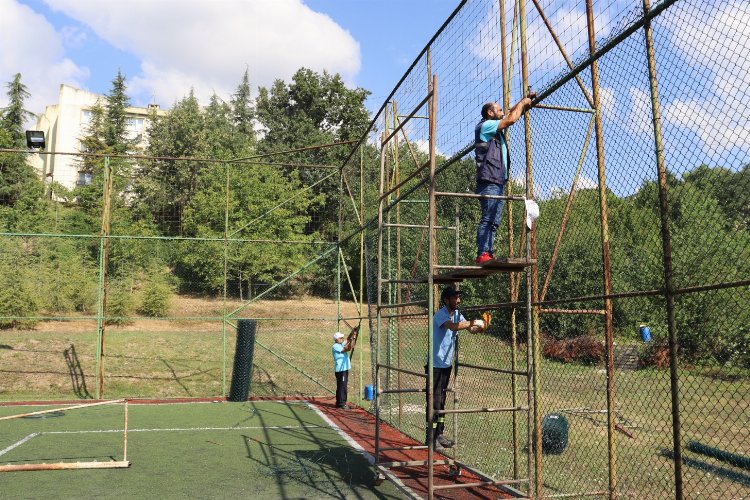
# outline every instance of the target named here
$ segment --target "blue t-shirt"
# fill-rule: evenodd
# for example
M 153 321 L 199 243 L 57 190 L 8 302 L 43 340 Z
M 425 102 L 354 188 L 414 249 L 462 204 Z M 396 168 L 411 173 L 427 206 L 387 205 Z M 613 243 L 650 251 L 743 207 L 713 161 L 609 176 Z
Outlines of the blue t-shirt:
M 453 319 L 446 306 L 444 306 L 436 312 L 433 318 L 433 366 L 436 368 L 448 368 L 452 366 L 455 349 L 456 339 L 458 332 L 443 327 L 443 324 L 449 321 L 456 323 L 466 320 L 458 310 L 453 311 Z
M 480 135 L 480 141 L 487 142 L 495 136 L 497 132 L 498 125 L 501 120 L 486 120 L 481 124 Z M 507 147 L 504 140 L 502 143 L 502 152 L 503 158 L 508 158 L 508 154 Z
M 346 352 L 343 351 L 345 343 L 334 343 L 332 349 L 333 358 L 334 364 L 334 371 L 337 372 L 346 371 L 351 369 L 351 362 L 349 357 Z

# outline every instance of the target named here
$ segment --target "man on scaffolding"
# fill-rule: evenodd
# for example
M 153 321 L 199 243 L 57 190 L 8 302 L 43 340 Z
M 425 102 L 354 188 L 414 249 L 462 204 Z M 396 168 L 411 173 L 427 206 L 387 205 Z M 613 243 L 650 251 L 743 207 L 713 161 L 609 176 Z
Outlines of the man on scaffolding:
M 475 128 L 476 195 L 502 196 L 510 165 L 510 156 L 503 130 L 516 122 L 531 105 L 532 101 L 537 95 L 530 91 L 527 96 L 520 100 L 510 111 L 506 117 L 503 113 L 501 105 L 495 102 L 484 103 L 481 110 L 481 120 Z M 499 199 L 480 198 L 481 214 L 477 229 L 477 256 L 474 263 L 482 265 L 494 258 L 493 248 L 496 233 L 500 222 L 503 206 L 503 201 Z
M 458 331 L 463 330 L 468 330 L 473 333 L 484 331 L 485 323 L 482 319 L 468 320 L 457 310 L 462 292 L 449 285 L 444 288 L 441 295 L 442 306 L 433 317 L 433 385 L 432 396 L 433 418 L 431 423 L 429 419 L 429 405 L 426 412 L 428 423 L 426 442 L 427 446 L 432 439 L 435 451 L 442 452 L 453 446 L 454 442 L 444 436 L 445 414 L 436 413 L 445 409 L 446 395 L 452 369 Z M 428 399 L 426 405 L 430 404 Z

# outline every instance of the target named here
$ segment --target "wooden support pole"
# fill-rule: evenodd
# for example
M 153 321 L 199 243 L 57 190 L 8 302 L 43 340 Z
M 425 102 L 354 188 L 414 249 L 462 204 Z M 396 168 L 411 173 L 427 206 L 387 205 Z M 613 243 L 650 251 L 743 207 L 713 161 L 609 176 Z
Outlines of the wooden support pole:
M 68 407 L 53 409 L 45 410 L 29 413 L 13 415 L 2 417 L 0 417 L 0 420 L 7 420 L 49 413 L 61 411 L 65 411 L 75 409 L 111 404 L 121 403 L 125 401 L 123 398 L 119 400 L 115 400 L 92 403 L 72 406 Z
M 0 466 L 0 472 L 28 471 L 49 470 L 80 469 L 90 469 L 94 468 L 98 469 L 109 468 L 128 468 L 131 464 L 127 461 L 112 461 L 108 462 L 81 462 L 59 463 L 22 464 L 18 465 L 8 465 Z

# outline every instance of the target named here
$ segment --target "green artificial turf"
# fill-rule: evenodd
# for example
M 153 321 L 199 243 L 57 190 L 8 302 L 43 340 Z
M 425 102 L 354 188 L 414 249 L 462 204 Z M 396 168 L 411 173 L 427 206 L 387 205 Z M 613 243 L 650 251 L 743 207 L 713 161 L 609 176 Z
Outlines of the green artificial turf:
M 313 410 L 303 403 L 268 402 L 129 405 L 128 460 L 132 462 L 131 468 L 46 471 L 5 472 L 0 475 L 3 497 L 18 499 L 60 498 L 403 498 L 393 483 L 386 481 L 376 488 L 372 486 L 373 471 L 364 456 L 353 448 Z M 0 465 L 15 464 L 123 460 L 124 405 L 117 404 L 68 411 L 36 417 L 0 421 Z M 32 412 L 49 407 L 0 407 L 0 416 Z M 9 450 L 3 451 L 34 433 L 33 437 Z

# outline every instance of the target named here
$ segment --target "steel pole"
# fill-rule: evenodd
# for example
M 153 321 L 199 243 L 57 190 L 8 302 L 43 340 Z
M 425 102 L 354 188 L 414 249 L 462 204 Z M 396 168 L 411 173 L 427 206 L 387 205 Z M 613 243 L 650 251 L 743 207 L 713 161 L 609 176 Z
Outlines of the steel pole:
M 663 258 L 664 284 L 664 295 L 666 303 L 670 366 L 670 370 L 674 465 L 675 495 L 676 500 L 682 500 L 684 495 L 683 490 L 680 412 L 680 404 L 678 378 L 677 338 L 674 301 L 675 289 L 673 278 L 672 250 L 669 220 L 670 220 L 666 169 L 664 164 L 663 141 L 658 83 L 651 21 L 648 17 L 650 9 L 650 0 L 643 0 L 644 14 L 647 18 L 644 28 L 645 41 L 649 75 L 649 82 L 651 98 L 656 162 L 659 187 L 659 201 Z
M 609 295 L 612 289 L 611 280 L 610 243 L 609 239 L 607 190 L 604 153 L 604 140 L 601 110 L 599 76 L 598 71 L 598 60 L 592 60 L 591 65 L 592 91 L 595 111 L 595 126 L 600 214 L 603 274 L 603 294 Z M 614 499 L 617 493 L 617 473 L 615 420 L 613 334 L 612 302 L 611 298 L 604 298 L 605 320 L 606 365 L 607 385 L 607 410 L 609 493 L 609 498 Z M 586 0 L 587 27 L 590 56 L 594 55 L 596 51 L 596 38 L 594 21 L 593 0 Z

